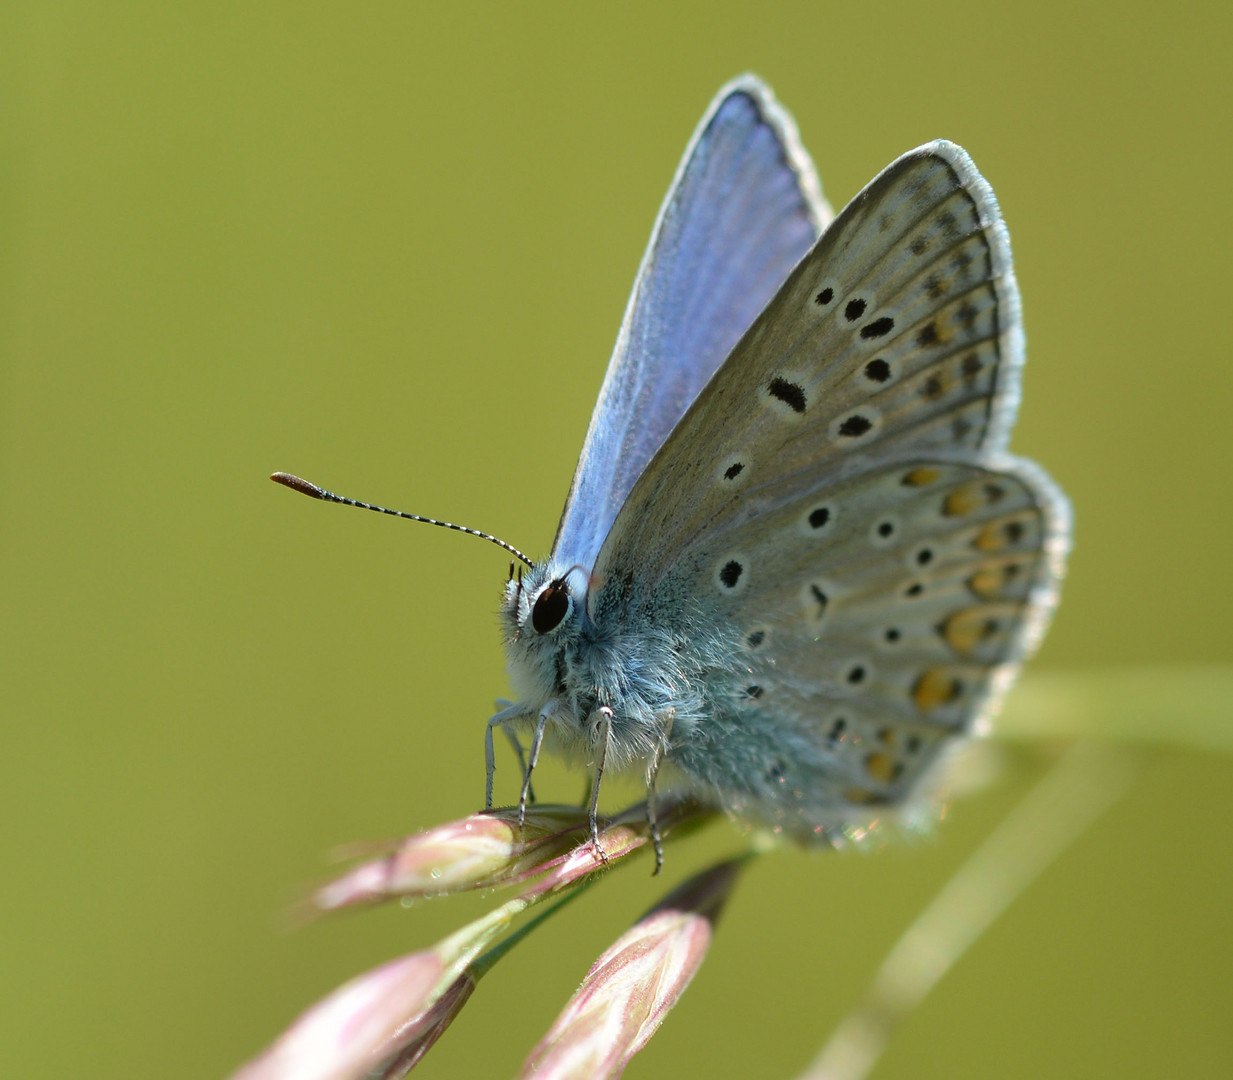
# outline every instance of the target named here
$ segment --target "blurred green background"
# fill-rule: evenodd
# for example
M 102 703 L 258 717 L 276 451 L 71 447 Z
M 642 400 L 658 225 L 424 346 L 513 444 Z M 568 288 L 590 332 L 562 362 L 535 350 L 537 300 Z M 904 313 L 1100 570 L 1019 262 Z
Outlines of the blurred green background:
M 304 1006 L 353 973 L 431 942 L 486 906 L 482 897 L 371 913 L 285 933 L 280 914 L 339 842 L 404 833 L 476 809 L 483 791 L 482 724 L 505 687 L 495 613 L 507 560 L 473 540 L 307 502 L 264 479 L 285 468 L 352 495 L 491 529 L 535 555 L 546 552 L 652 218 L 694 125 L 719 84 L 746 68 L 764 75 L 796 118 L 837 208 L 897 154 L 938 135 L 963 143 L 995 188 L 1010 226 L 1025 303 L 1030 363 L 1015 448 L 1043 462 L 1074 498 L 1079 536 L 1064 604 L 1035 671 L 1079 676 L 1125 666 L 1186 682 L 1182 665 L 1227 663 L 1233 650 L 1229 515 L 1233 368 L 1220 324 L 1232 285 L 1228 5 L 905 3 L 539 5 L 39 3 L 0 11 L 0 573 L 4 573 L 2 804 L 4 828 L 1 1045 L 9 1074 L 220 1077 L 261 1048 Z M 1228 1076 L 1232 1065 L 1233 761 L 1181 741 L 1146 750 L 1132 792 L 1032 887 L 910 1020 L 878 1076 Z M 931 838 L 860 857 L 784 853 L 759 861 L 741 883 L 701 976 L 629 1076 L 792 1076 L 859 993 L 893 940 L 1038 771 L 1021 753 L 1000 784 L 958 804 Z M 631 868 L 568 909 L 496 968 L 417 1076 L 510 1076 L 598 953 L 670 884 L 738 839 L 725 825 L 670 852 L 665 881 Z M 540 793 L 572 799 L 581 781 L 549 768 Z M 1228 700 L 1212 699 L 1211 717 L 1233 725 Z

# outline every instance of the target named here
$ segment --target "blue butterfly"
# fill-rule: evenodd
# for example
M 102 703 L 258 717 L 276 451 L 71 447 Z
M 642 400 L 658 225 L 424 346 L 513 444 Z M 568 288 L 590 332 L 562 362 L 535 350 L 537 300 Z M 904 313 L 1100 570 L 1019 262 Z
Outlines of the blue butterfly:
M 549 558 L 537 563 L 488 533 L 529 568 L 509 578 L 502 610 L 509 674 L 518 699 L 489 720 L 486 744 L 488 806 L 492 801 L 495 729 L 532 735 L 519 806 L 526 808 L 532 771 L 545 744 L 592 765 L 591 824 L 604 769 L 644 770 L 652 825 L 658 772 L 708 803 L 806 841 L 838 845 L 893 808 L 908 806 L 939 758 L 987 717 L 1042 634 L 1057 599 L 1069 538 L 1070 507 L 1039 467 L 1004 452 L 1018 403 L 1024 342 L 1008 237 L 991 189 L 961 147 L 935 140 L 893 161 L 834 218 L 792 121 L 760 80 L 744 75 L 720 89 L 685 151 L 639 271 Z M 285 473 L 273 477 L 312 496 L 382 510 L 334 495 Z
M 642 768 L 651 794 L 661 766 L 702 799 L 800 838 L 834 844 L 913 794 L 937 758 L 988 713 L 1043 630 L 1056 599 L 1070 532 L 1068 503 L 1039 467 L 1004 453 L 1017 405 L 1024 345 L 1008 236 L 991 189 L 959 146 L 938 140 L 904 155 L 882 172 L 834 220 L 791 120 L 761 81 L 745 75 L 721 89 L 692 138 L 660 213 L 638 274 L 549 558 L 510 579 L 502 611 L 510 677 L 518 699 L 488 722 L 489 801 L 493 728 L 532 732 L 527 783 L 544 741 L 593 765 L 592 808 L 604 768 Z

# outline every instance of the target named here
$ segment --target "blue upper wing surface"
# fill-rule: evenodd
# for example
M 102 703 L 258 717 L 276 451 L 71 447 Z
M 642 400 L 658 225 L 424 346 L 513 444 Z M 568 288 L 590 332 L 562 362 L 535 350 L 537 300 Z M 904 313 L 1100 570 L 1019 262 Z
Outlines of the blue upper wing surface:
M 623 501 L 654 454 L 704 386 L 830 219 L 811 161 L 800 145 L 793 122 L 759 80 L 747 75 L 726 85 L 713 101 L 691 141 L 661 210 L 640 268 L 578 464 L 553 549 L 554 559 L 590 569 Z

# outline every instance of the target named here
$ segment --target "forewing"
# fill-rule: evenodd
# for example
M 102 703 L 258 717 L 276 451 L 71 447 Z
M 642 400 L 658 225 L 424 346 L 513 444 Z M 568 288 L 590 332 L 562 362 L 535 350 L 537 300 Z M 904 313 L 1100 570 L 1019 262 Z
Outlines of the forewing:
M 707 597 L 709 614 L 739 629 L 742 653 L 733 666 L 733 710 L 720 719 L 732 732 L 679 748 L 675 755 L 685 771 L 719 788 L 730 807 L 779 819 L 797 831 L 850 824 L 856 809 L 901 802 L 943 749 L 989 711 L 1045 628 L 1063 568 L 1069 527 L 1067 504 L 1048 479 L 1031 464 L 999 455 L 991 466 L 950 459 L 926 459 L 879 468 L 808 490 L 784 479 L 767 491 L 772 505 L 755 518 L 714 536 L 679 564 L 671 577 L 671 591 Z M 726 743 L 742 753 L 730 763 L 714 749 Z
M 768 486 L 842 479 L 886 460 L 941 454 L 979 455 L 1004 445 L 1017 401 L 1022 342 L 1018 294 L 1011 267 L 1009 242 L 992 192 L 962 149 L 941 140 L 907 153 L 882 172 L 839 215 L 765 308 L 647 466 L 621 509 L 594 568 L 602 580 L 637 568 L 636 589 L 653 598 L 662 580 L 691 549 L 756 514 L 766 502 Z
M 725 86 L 712 103 L 690 143 L 657 220 L 636 281 L 583 448 L 554 545 L 554 555 L 560 562 L 590 567 L 622 504 L 655 452 L 746 329 L 810 246 L 829 217 L 812 164 L 799 142 L 793 122 L 759 80 L 748 75 Z

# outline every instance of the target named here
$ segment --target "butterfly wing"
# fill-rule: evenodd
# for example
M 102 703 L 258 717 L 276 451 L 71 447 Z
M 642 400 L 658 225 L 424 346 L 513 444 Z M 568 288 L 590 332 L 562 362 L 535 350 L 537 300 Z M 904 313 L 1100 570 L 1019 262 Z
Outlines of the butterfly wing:
M 695 550 L 669 585 L 713 596 L 707 617 L 738 627 L 740 636 L 726 694 L 720 686 L 713 730 L 674 748 L 673 760 L 735 810 L 769 816 L 795 831 L 843 828 L 908 797 L 931 763 L 992 708 L 1041 634 L 1056 597 L 1069 532 L 1066 505 L 1051 483 L 1028 463 L 1002 456 L 986 464 L 941 458 L 896 463 L 802 491 L 794 479 L 770 494 L 774 501 L 765 512 Z
M 940 141 L 911 152 L 888 167 L 837 218 L 752 326 L 638 479 L 599 555 L 591 607 L 596 617 L 662 625 L 685 613 L 731 629 L 738 643 L 730 672 L 708 674 L 717 704 L 710 721 L 673 743 L 670 756 L 688 775 L 739 810 L 760 810 L 801 830 L 841 828 L 863 808 L 901 800 L 953 735 L 970 730 L 1043 626 L 1063 566 L 1068 520 L 1066 502 L 1039 469 L 1002 453 L 1017 399 L 1023 337 L 1008 240 L 991 191 L 962 149 Z
M 579 461 L 554 546 L 554 557 L 566 565 L 592 566 L 600 546 L 637 477 L 741 335 L 810 246 L 830 216 L 809 159 L 798 141 L 794 124 L 761 82 L 747 75 L 725 86 L 713 101 L 693 137 L 660 212 L 637 278 Z

